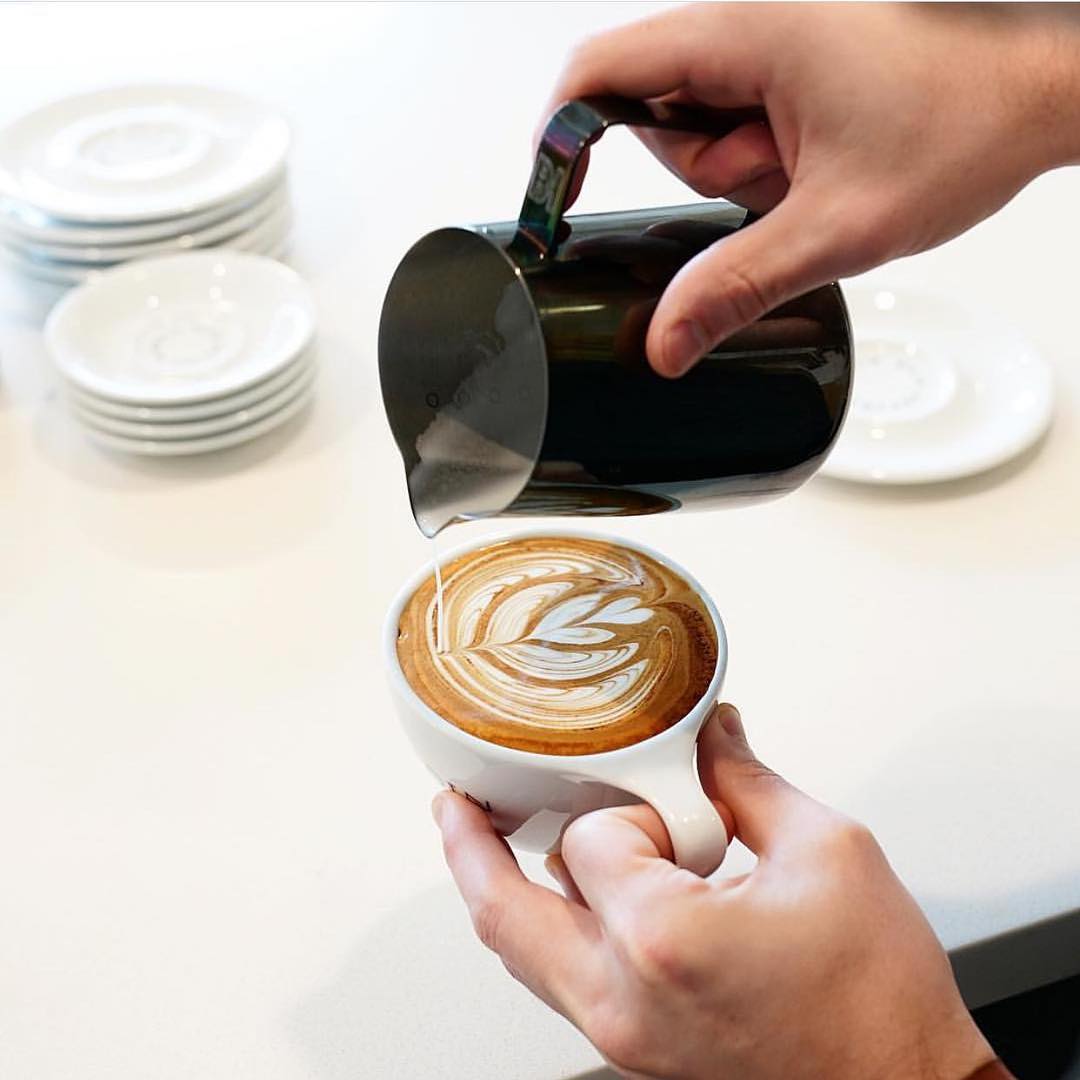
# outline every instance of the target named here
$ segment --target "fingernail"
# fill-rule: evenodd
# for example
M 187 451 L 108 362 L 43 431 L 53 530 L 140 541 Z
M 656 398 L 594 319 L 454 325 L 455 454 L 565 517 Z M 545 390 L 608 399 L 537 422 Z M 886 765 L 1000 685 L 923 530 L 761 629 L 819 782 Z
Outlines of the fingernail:
M 711 346 L 702 326 L 694 320 L 687 319 L 679 322 L 668 330 L 664 338 L 663 352 L 665 367 L 668 373 L 675 376 L 683 375 Z
M 718 707 L 717 716 L 722 727 L 728 735 L 741 740 L 745 739 L 740 713 L 734 705 L 725 704 Z
M 440 791 L 434 797 L 431 804 L 431 813 L 437 825 L 441 828 L 443 814 L 446 795 L 446 791 Z

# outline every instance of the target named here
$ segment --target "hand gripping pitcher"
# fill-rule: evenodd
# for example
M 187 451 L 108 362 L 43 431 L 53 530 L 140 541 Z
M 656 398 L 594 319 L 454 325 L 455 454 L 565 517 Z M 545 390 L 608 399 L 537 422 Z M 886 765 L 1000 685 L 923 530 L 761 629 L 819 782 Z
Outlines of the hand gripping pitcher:
M 650 104 L 607 96 L 570 101 L 553 116 L 543 135 L 518 222 L 436 230 L 418 241 L 399 264 L 384 300 L 379 333 L 379 368 L 385 409 L 404 462 L 413 516 L 429 538 L 454 521 L 501 515 L 627 515 L 753 502 L 786 494 L 813 474 L 840 432 L 853 376 L 851 332 L 842 293 L 834 282 L 786 303 L 715 347 L 684 377 L 668 380 L 649 368 L 643 347 L 649 320 L 669 280 L 696 254 L 754 220 L 746 211 L 722 200 L 687 206 L 563 217 L 566 196 L 582 152 L 610 125 L 618 123 L 721 135 L 762 114 Z

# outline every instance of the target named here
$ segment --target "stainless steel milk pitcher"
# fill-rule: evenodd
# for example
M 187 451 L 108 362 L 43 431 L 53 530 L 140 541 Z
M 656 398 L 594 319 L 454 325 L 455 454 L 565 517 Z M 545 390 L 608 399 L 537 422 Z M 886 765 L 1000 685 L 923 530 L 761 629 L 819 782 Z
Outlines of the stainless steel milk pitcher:
M 389 424 L 403 458 L 414 517 L 428 537 L 455 520 L 501 515 L 624 515 L 749 502 L 793 491 L 816 470 L 837 436 L 848 402 L 852 373 L 852 344 L 846 308 L 838 285 L 825 286 L 783 305 L 711 350 L 688 374 L 676 380 L 658 376 L 646 362 L 644 343 L 649 319 L 667 283 L 693 255 L 747 224 L 747 211 L 721 200 L 688 206 L 563 217 L 565 200 L 581 153 L 612 123 L 723 133 L 747 121 L 747 111 L 715 111 L 600 97 L 572 101 L 555 113 L 542 138 L 527 194 L 517 223 L 438 229 L 417 242 L 399 264 L 385 298 L 379 332 L 380 380 Z

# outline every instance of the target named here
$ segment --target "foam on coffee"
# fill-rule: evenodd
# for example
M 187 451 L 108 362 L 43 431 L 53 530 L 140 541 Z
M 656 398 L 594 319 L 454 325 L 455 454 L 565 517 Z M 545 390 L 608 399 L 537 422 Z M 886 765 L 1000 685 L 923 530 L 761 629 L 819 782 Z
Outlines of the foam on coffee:
M 701 598 L 679 574 L 641 552 L 602 540 L 554 536 L 509 540 L 466 553 L 443 566 L 444 651 L 437 651 L 437 611 L 434 576 L 426 580 L 408 600 L 399 619 L 397 653 L 405 677 L 422 700 L 445 720 L 487 741 L 540 753 L 579 754 L 615 749 L 650 737 L 682 719 L 704 695 L 715 671 L 718 649 L 715 626 Z

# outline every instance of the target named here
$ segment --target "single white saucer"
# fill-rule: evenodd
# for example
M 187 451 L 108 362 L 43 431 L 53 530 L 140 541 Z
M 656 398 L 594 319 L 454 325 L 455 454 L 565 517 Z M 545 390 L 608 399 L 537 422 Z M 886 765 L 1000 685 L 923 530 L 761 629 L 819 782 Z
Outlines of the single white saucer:
M 55 219 L 15 200 L 0 197 L 0 236 L 27 244 L 39 243 L 84 246 L 143 243 L 172 237 L 207 227 L 234 216 L 272 197 L 287 185 L 285 170 L 281 170 L 266 184 L 251 192 L 201 211 L 133 224 L 111 224 L 99 225 Z
M 98 431 L 136 440 L 168 441 L 198 439 L 231 431 L 253 423 L 278 412 L 307 390 L 314 379 L 315 369 L 309 364 L 293 380 L 278 391 L 252 405 L 210 418 L 172 423 L 154 422 L 135 422 L 107 417 L 74 404 L 74 411 L 83 424 Z
M 146 456 L 185 456 L 217 451 L 245 443 L 261 436 L 280 426 L 300 412 L 313 397 L 313 384 L 309 386 L 276 412 L 259 420 L 220 434 L 194 439 L 166 440 L 138 440 L 110 434 L 87 426 L 83 429 L 93 442 L 112 450 Z
M 62 285 L 77 285 L 95 281 L 103 273 L 124 265 L 126 261 L 104 266 L 24 257 L 9 247 L 0 245 L 0 260 L 22 275 L 42 281 Z M 280 259 L 287 246 L 292 224 L 292 208 L 285 204 L 253 228 L 237 236 L 225 239 L 200 250 L 218 249 L 252 253 Z
M 161 84 L 113 88 L 66 98 L 38 109 L 0 129 L 0 194 L 25 203 L 52 217 L 95 224 L 140 222 L 201 211 L 255 190 L 283 167 L 289 144 L 288 125 L 280 114 L 239 94 L 197 86 Z
M 278 186 L 267 196 L 243 210 L 203 228 L 181 231 L 172 237 L 135 243 L 101 245 L 48 243 L 9 237 L 5 241 L 11 251 L 20 257 L 36 261 L 65 262 L 92 265 L 111 265 L 127 260 L 215 245 L 238 237 L 260 225 L 274 214 L 283 212 L 287 207 L 288 194 L 284 186 Z
M 137 261 L 99 273 L 92 281 L 72 291 L 54 307 L 45 324 L 45 341 L 62 376 L 74 385 L 95 395 L 135 405 L 178 405 L 204 401 L 243 390 L 280 371 L 308 345 L 315 331 L 315 308 L 309 289 L 295 272 L 270 258 L 232 251 L 208 250 Z
M 144 406 L 114 401 L 86 392 L 71 384 L 66 385 L 67 394 L 79 411 L 92 413 L 97 417 L 117 419 L 139 424 L 155 424 L 184 423 L 216 417 L 254 406 L 285 388 L 316 363 L 310 347 L 276 374 L 241 392 L 187 405 L 171 406 Z
M 28 260 L 20 258 L 0 244 L 0 261 L 22 276 L 60 286 L 70 286 L 93 282 L 105 272 L 127 264 L 122 262 L 113 267 L 86 267 L 79 264 Z M 288 250 L 291 236 L 291 211 L 286 223 L 271 235 L 266 235 L 260 226 L 253 241 L 250 234 L 243 234 L 240 238 L 224 241 L 215 247 L 200 250 L 233 250 L 264 256 L 277 260 L 284 258 Z
M 907 288 L 859 284 L 843 286 L 852 320 L 855 362 L 852 398 L 841 434 L 820 472 L 834 478 L 880 484 L 919 484 L 957 479 L 993 468 L 1023 452 L 1040 438 L 1050 423 L 1053 405 L 1052 371 L 1018 329 L 992 313 L 968 308 L 946 297 Z
M 100 262 L 70 261 L 28 252 L 8 244 L 3 250 L 6 261 L 16 269 L 29 275 L 63 283 L 77 284 L 90 279 L 92 275 L 136 258 L 143 258 L 155 255 L 153 248 L 142 253 Z M 279 243 L 292 226 L 291 208 L 286 201 L 272 208 L 268 214 L 247 229 L 239 232 L 225 231 L 225 235 L 197 244 L 185 243 L 178 250 L 196 250 L 201 248 L 220 247 L 233 250 L 263 252 L 269 247 Z M 165 254 L 178 249 L 166 244 L 156 254 Z

